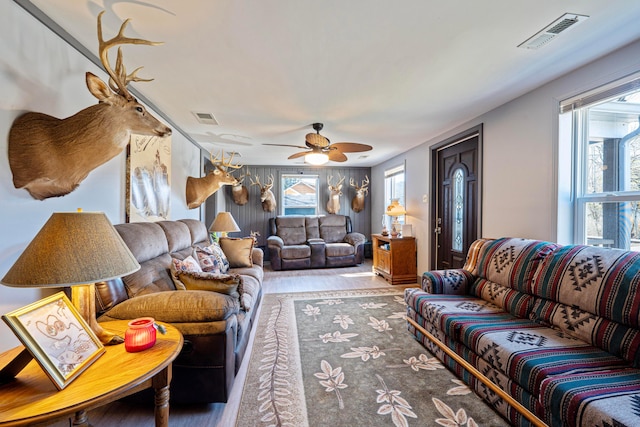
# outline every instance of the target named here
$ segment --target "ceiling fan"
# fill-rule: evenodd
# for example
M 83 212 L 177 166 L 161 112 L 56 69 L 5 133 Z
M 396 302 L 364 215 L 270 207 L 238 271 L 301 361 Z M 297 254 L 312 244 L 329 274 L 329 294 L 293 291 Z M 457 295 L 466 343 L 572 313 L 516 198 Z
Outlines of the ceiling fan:
M 328 138 L 323 136 L 319 133 L 323 128 L 323 123 L 313 123 L 312 126 L 316 133 L 308 133 L 305 138 L 305 142 L 306 146 L 301 146 L 285 144 L 264 144 L 262 145 L 283 146 L 305 149 L 306 151 L 296 153 L 288 157 L 288 159 L 295 159 L 304 156 L 307 163 L 318 165 L 324 164 L 328 161 L 343 162 L 347 160 L 345 153 L 362 152 L 371 150 L 372 146 L 364 144 L 349 142 L 340 142 L 331 144 Z

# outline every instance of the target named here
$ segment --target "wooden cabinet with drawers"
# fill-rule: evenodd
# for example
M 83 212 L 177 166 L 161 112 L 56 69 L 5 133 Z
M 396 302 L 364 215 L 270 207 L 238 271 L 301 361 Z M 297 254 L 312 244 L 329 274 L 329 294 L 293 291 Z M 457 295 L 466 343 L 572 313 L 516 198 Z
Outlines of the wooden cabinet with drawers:
M 373 243 L 373 272 L 381 276 L 386 280 L 393 285 L 398 284 L 406 284 L 417 283 L 417 278 L 416 241 L 414 237 L 397 237 L 385 236 L 378 234 L 372 235 Z

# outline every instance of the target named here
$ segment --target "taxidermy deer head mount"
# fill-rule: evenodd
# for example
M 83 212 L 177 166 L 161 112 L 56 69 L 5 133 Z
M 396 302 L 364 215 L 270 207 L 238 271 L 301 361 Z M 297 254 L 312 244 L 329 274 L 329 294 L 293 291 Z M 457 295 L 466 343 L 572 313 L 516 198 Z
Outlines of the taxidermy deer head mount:
M 123 33 L 129 20 L 124 21 L 117 36 L 109 40 L 103 40 L 101 18 L 104 11 L 98 15 L 97 26 L 100 59 L 110 77 L 108 85 L 92 73 L 86 72 L 86 83 L 89 90 L 99 101 L 98 105 L 93 105 L 65 119 L 59 119 L 42 113 L 28 112 L 20 116 L 14 121 L 9 133 L 8 150 L 9 163 L 13 174 L 13 180 L 15 188 L 24 188 L 36 199 L 41 200 L 51 197 L 63 196 L 76 189 L 92 170 L 118 155 L 128 144 L 131 133 L 155 136 L 169 136 L 172 130 L 150 114 L 127 90 L 127 84 L 132 81 L 149 81 L 136 76 L 141 66 L 128 75 L 123 63 L 121 47 L 118 48 L 115 72 L 110 66 L 107 52 L 112 47 L 124 44 L 156 45 L 160 43 L 125 37 Z
M 328 176 L 327 181 L 330 194 L 329 200 L 327 204 L 327 211 L 331 214 L 336 214 L 340 209 L 340 197 L 342 194 L 341 188 L 346 177 L 341 177 L 336 185 L 332 185 L 331 182 L 334 176 Z
M 364 181 L 363 179 L 360 186 L 356 185 L 353 178 L 350 179 L 350 186 L 355 188 L 356 193 L 351 202 L 351 206 L 353 211 L 357 213 L 364 210 L 365 202 L 365 198 L 368 193 L 369 178 L 366 174 Z
M 251 180 L 251 186 L 256 185 L 260 187 L 260 198 L 263 210 L 263 211 L 268 212 L 274 212 L 277 206 L 275 196 L 271 189 L 274 183 L 274 179 L 273 175 L 270 175 L 268 183 L 264 185 L 260 184 L 259 176 L 256 174 L 256 181 Z
M 229 159 L 225 161 L 223 149 L 221 151 L 221 160 L 217 154 L 214 158 L 210 152 L 210 160 L 214 167 L 206 176 L 197 178 L 189 176 L 186 183 L 186 199 L 188 208 L 193 209 L 199 207 L 206 199 L 225 185 L 233 185 L 237 184 L 236 178 L 228 172 L 228 168 L 237 169 L 242 168 L 242 165 L 235 165 L 231 164 L 234 154 L 233 152 Z
M 247 171 L 239 176 L 237 179 L 237 183 L 232 185 L 232 196 L 233 200 L 236 204 L 241 206 L 246 204 L 248 201 L 248 188 L 244 185 L 244 181 L 247 176 L 251 176 L 247 168 Z

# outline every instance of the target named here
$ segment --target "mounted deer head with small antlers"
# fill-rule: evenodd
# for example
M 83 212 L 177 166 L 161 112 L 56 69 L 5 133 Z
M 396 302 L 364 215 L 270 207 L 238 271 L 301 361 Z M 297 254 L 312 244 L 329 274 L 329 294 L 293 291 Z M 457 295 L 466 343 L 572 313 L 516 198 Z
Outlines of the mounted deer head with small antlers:
M 237 184 L 236 178 L 228 172 L 228 168 L 237 169 L 242 168 L 242 165 L 235 165 L 231 164 L 234 154 L 233 152 L 229 159 L 225 161 L 223 149 L 221 152 L 222 158 L 219 160 L 217 154 L 214 158 L 210 152 L 210 160 L 214 168 L 208 174 L 203 177 L 194 177 L 188 176 L 186 184 L 186 201 L 189 209 L 193 209 L 199 207 L 206 199 L 225 185 L 233 185 Z
M 244 185 L 244 181 L 247 176 L 250 176 L 248 169 L 247 169 L 246 173 L 241 174 L 237 179 L 237 183 L 232 185 L 232 196 L 233 200 L 236 204 L 241 206 L 246 204 L 248 201 L 248 188 Z
M 339 177 L 339 182 L 335 185 L 330 184 L 334 176 L 328 176 L 327 181 L 330 194 L 329 200 L 327 204 L 327 211 L 331 214 L 335 214 L 339 212 L 340 208 L 340 197 L 342 194 L 342 187 L 345 177 Z
M 365 202 L 365 198 L 368 193 L 369 178 L 365 174 L 365 179 L 361 181 L 361 186 L 356 185 L 353 178 L 350 178 L 350 186 L 355 188 L 356 193 L 351 202 L 351 206 L 353 211 L 357 213 L 364 210 Z
M 127 90 L 127 83 L 134 81 L 151 81 L 136 77 L 141 66 L 128 75 L 123 63 L 121 47 L 118 47 L 116 66 L 114 71 L 109 64 L 108 51 L 112 47 L 127 44 L 157 45 L 162 43 L 127 37 L 122 35 L 129 21 L 125 20 L 116 36 L 109 40 L 103 40 L 101 18 L 104 11 L 97 16 L 97 27 L 100 59 L 110 77 L 108 85 L 92 73 L 86 72 L 86 83 L 89 90 L 99 101 L 98 105 L 93 105 L 65 119 L 59 119 L 42 113 L 28 112 L 18 117 L 13 123 L 9 133 L 8 146 L 8 157 L 15 187 L 25 189 L 37 200 L 66 195 L 76 189 L 92 170 L 121 153 L 129 142 L 131 133 L 154 136 L 169 136 L 172 130 L 150 114 Z
M 251 186 L 256 185 L 260 187 L 260 198 L 262 205 L 263 211 L 268 212 L 274 212 L 277 206 L 275 196 L 271 189 L 274 183 L 274 179 L 273 175 L 270 175 L 268 183 L 264 185 L 260 184 L 259 176 L 256 174 L 256 181 L 251 180 Z

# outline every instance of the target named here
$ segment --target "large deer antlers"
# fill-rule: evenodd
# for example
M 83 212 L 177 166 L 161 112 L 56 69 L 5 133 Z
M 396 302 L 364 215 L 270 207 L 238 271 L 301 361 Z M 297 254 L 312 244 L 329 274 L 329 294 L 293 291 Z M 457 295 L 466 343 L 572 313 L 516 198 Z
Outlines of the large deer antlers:
M 226 171 L 227 168 L 240 169 L 244 166 L 239 164 L 235 165 L 231 163 L 236 152 L 231 152 L 229 159 L 225 162 L 224 154 L 224 150 L 221 150 L 221 160 L 218 159 L 218 154 L 214 157 L 210 151 L 210 160 L 212 164 L 217 168 L 222 171 Z
M 105 11 L 102 11 L 98 16 L 97 25 L 97 29 L 99 45 L 99 55 L 102 63 L 110 77 L 109 81 L 109 85 L 113 91 L 118 93 L 129 100 L 134 98 L 128 91 L 126 87 L 129 82 L 134 81 L 151 81 L 154 79 L 144 79 L 137 77 L 137 73 L 142 67 L 136 68 L 131 74 L 127 75 L 125 66 L 123 64 L 121 47 L 118 47 L 115 72 L 110 65 L 108 55 L 108 50 L 113 46 L 124 44 L 160 45 L 164 42 L 154 42 L 142 39 L 125 37 L 123 33 L 130 19 L 127 19 L 123 22 L 117 35 L 111 39 L 104 41 L 102 33 L 102 25 L 101 18 Z
M 333 180 L 333 176 L 332 175 L 327 177 L 327 183 L 329 188 L 332 193 L 340 192 L 341 190 L 342 185 L 346 177 L 341 177 L 339 173 L 338 177 L 339 181 L 336 185 L 332 185 L 331 182 Z
M 365 176 L 365 179 L 361 181 L 361 185 L 359 185 L 355 184 L 354 177 L 350 178 L 350 186 L 354 188 L 355 188 L 356 192 L 363 192 L 368 195 L 368 190 L 369 180 L 368 176 Z

